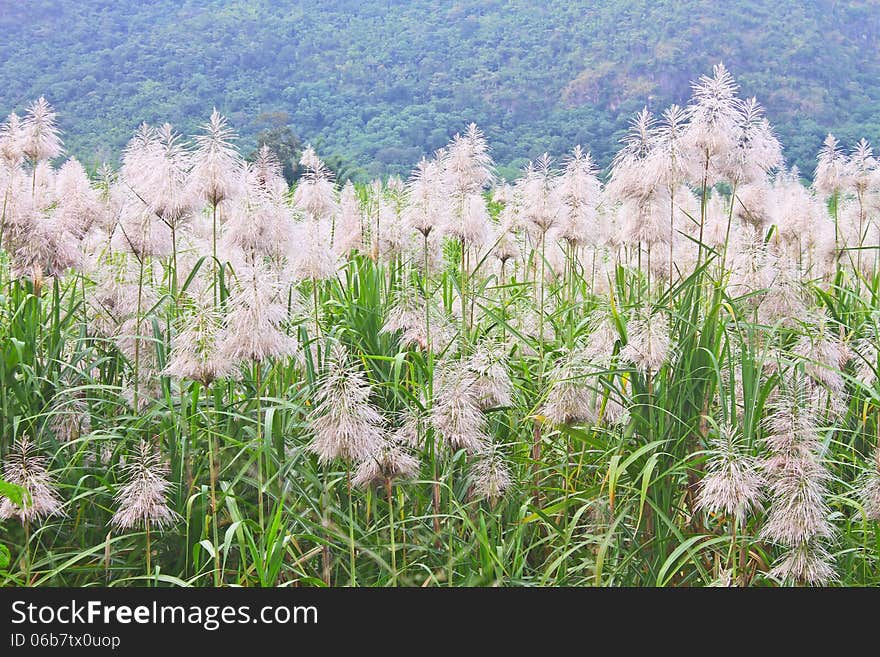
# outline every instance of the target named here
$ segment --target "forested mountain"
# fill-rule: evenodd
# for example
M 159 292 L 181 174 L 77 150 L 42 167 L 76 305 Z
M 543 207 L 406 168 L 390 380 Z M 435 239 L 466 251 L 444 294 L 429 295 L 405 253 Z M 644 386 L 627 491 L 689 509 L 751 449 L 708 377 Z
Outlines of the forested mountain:
M 580 142 L 607 164 L 632 113 L 646 105 L 658 111 L 671 102 L 686 102 L 690 82 L 722 60 L 739 80 L 742 96 L 757 95 L 785 145 L 787 158 L 808 173 L 824 135 L 831 130 L 847 145 L 862 137 L 880 139 L 880 20 L 875 1 L 715 0 L 616 0 L 598 3 L 578 0 L 491 0 L 448 2 L 437 0 L 144 0 L 136 4 L 105 0 L 0 0 L 0 112 L 18 111 L 42 93 L 58 108 L 68 150 L 90 165 L 113 158 L 140 122 L 170 122 L 183 131 L 192 131 L 217 106 L 239 130 L 245 150 L 251 148 L 260 129 L 288 125 L 304 141 L 311 141 L 323 155 L 339 155 L 359 178 L 408 170 L 421 155 L 441 146 L 470 120 L 483 127 L 504 172 L 547 150 L 558 156 Z

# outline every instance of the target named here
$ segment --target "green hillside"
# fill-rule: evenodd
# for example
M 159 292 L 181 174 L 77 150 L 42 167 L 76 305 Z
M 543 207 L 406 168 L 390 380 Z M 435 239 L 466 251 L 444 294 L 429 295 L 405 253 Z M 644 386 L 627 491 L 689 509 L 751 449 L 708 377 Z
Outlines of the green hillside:
M 216 105 L 238 129 L 247 149 L 257 132 L 273 122 L 289 125 L 303 141 L 312 141 L 324 155 L 340 155 L 363 178 L 389 172 L 405 172 L 423 154 L 442 145 L 467 122 L 475 121 L 486 131 L 498 163 L 515 167 L 547 150 L 557 155 L 582 142 L 606 164 L 631 114 L 646 104 L 655 109 L 688 99 L 689 82 L 721 59 L 734 72 L 745 94 L 759 97 L 786 146 L 787 158 L 809 172 L 825 132 L 833 131 L 847 144 L 862 136 L 880 139 L 880 21 L 871 1 L 820 1 L 808 2 L 617 0 L 611 2 L 494 0 L 468 2 L 347 0 L 154 0 L 135 5 L 108 0 L 4 2 L 0 6 L 0 113 L 18 110 L 43 93 L 57 107 L 69 150 L 90 164 L 114 157 L 140 121 L 170 122 L 183 131 L 194 129 Z

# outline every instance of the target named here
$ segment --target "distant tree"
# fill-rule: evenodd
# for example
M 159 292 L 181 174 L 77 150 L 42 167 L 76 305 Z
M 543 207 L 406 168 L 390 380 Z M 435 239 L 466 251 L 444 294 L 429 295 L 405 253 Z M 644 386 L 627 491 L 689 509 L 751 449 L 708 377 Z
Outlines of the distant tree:
M 283 174 L 289 185 L 300 177 L 298 162 L 303 149 L 303 145 L 290 124 L 290 117 L 287 112 L 279 111 L 262 113 L 255 120 L 256 126 L 262 126 L 256 137 L 256 147 L 247 158 L 251 160 L 255 159 L 258 149 L 266 145 L 276 154 L 283 166 Z
M 291 127 L 289 113 L 282 111 L 261 113 L 254 122 L 260 129 L 256 137 L 256 148 L 249 154 L 248 159 L 253 160 L 262 146 L 266 145 L 272 150 L 283 164 L 283 174 L 289 185 L 295 182 L 303 175 L 299 163 L 304 144 Z M 311 144 L 341 185 L 350 179 L 359 182 L 366 180 L 365 170 L 354 166 L 350 160 L 342 155 L 322 152 L 322 139 Z

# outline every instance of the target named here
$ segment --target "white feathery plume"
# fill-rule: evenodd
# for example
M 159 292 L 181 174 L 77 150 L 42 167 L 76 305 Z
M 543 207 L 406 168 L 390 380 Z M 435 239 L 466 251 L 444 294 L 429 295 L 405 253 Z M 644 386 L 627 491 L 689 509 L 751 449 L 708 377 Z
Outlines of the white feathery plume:
M 293 275 L 296 280 L 318 281 L 331 279 L 335 276 L 339 264 L 337 255 L 331 247 L 330 222 L 305 220 L 294 224 L 293 237 L 289 245 Z
M 84 399 L 82 392 L 64 392 L 54 400 L 52 405 L 50 426 L 59 442 L 67 443 L 78 439 L 91 433 L 91 418 L 88 405 Z
M 4 248 L 8 251 L 12 251 L 44 210 L 40 199 L 36 198 L 32 179 L 26 179 L 23 171 L 19 166 L 8 172 L 3 189 L 2 239 Z
M 335 226 L 333 238 L 333 251 L 338 256 L 347 256 L 353 251 L 363 252 L 364 248 L 363 221 L 360 205 L 354 186 L 350 180 L 345 183 L 342 190 L 339 207 L 339 218 Z
M 109 522 L 116 529 L 124 530 L 153 527 L 159 529 L 164 529 L 173 525 L 178 515 L 168 507 L 167 494 L 173 485 L 166 479 L 169 469 L 157 448 L 143 439 L 132 457 L 123 467 L 125 483 L 120 487 L 116 495 L 118 508 Z
M 467 246 L 482 246 L 487 243 L 491 234 L 490 225 L 490 215 L 484 197 L 479 192 L 462 197 L 456 201 L 449 215 L 446 225 L 446 233 L 462 241 Z
M 422 244 L 417 244 L 416 235 L 407 224 L 403 215 L 403 193 L 386 187 L 386 194 L 378 198 L 378 239 L 377 243 L 378 255 L 383 262 L 391 262 L 399 258 L 409 257 Z
M 505 207 L 513 202 L 513 187 L 506 181 L 492 189 L 492 201 Z
M 596 175 L 596 169 L 590 154 L 577 145 L 570 156 L 565 162 L 565 168 L 558 182 L 562 208 L 559 225 L 559 237 L 572 245 L 578 246 L 595 243 L 597 218 L 596 209 L 601 193 L 601 184 Z
M 180 135 L 174 132 L 170 124 L 165 123 L 157 131 L 157 141 L 159 157 L 155 161 L 156 168 L 152 176 L 151 182 L 154 187 L 150 190 L 145 198 L 150 199 L 151 208 L 169 227 L 176 227 L 189 219 L 196 200 L 193 195 L 189 180 L 192 163 L 192 155 L 186 146 L 180 140 Z
M 171 125 L 167 123 L 155 130 L 143 125 L 127 148 L 123 163 L 123 177 L 131 189 L 157 217 L 170 227 L 177 227 L 189 219 L 195 201 L 189 181 L 192 159 L 191 154 Z
M 89 335 L 107 338 L 113 338 L 124 322 L 134 319 L 137 309 L 138 287 L 137 279 L 139 274 L 137 263 L 125 253 L 111 253 L 103 251 L 90 258 L 87 268 L 88 276 L 97 284 L 86 297 Z M 144 285 L 142 292 L 144 296 L 142 305 L 147 308 L 153 307 L 157 299 L 151 286 Z
M 765 271 L 763 277 L 767 281 L 766 292 L 762 297 L 758 309 L 758 322 L 770 326 L 777 325 L 791 327 L 804 318 L 807 311 L 806 294 L 801 278 L 800 270 L 796 266 L 768 255 L 764 264 Z
M 33 198 L 34 208 L 40 212 L 48 212 L 52 210 L 56 201 L 55 187 L 56 177 L 56 171 L 48 161 L 43 160 L 36 163 L 32 170 L 32 174 L 28 186 L 28 191 Z
M 390 175 L 387 180 L 385 186 L 387 194 L 402 204 L 404 199 L 404 195 L 406 190 L 406 185 L 400 176 L 396 175 Z
M 537 161 L 529 165 L 519 185 L 522 202 L 521 213 L 530 231 L 537 235 L 544 234 L 556 225 L 563 211 L 557 180 L 557 174 L 552 167 L 552 161 L 546 152 Z
M 533 345 L 541 341 L 553 342 L 556 330 L 552 322 L 547 321 L 541 322 L 540 316 L 542 312 L 549 316 L 553 315 L 555 302 L 553 298 L 545 299 L 545 304 L 543 308 L 539 308 L 533 294 L 527 298 L 515 300 L 507 316 L 515 319 L 517 331 L 513 337 L 518 340 L 522 355 L 536 355 Z
M 192 156 L 192 169 L 190 179 L 192 191 L 196 198 L 213 206 L 238 194 L 241 187 L 244 163 L 239 153 L 233 144 L 237 134 L 228 126 L 227 120 L 214 108 L 207 124 L 202 125 L 202 134 L 197 135 L 194 139 L 196 146 Z
M 220 357 L 236 362 L 249 361 L 259 361 L 293 355 L 296 349 L 296 340 L 285 333 L 283 325 L 288 316 L 287 307 L 281 298 L 281 288 L 277 273 L 264 263 L 259 262 L 252 265 L 243 265 L 237 272 L 237 281 L 232 287 L 227 304 L 228 309 L 220 342 Z
M 124 302 L 116 311 L 120 311 L 118 327 L 113 337 L 114 343 L 121 354 L 125 356 L 132 365 L 123 394 L 126 401 L 133 404 L 135 400 L 134 390 L 138 391 L 136 412 L 142 410 L 160 394 L 157 351 L 159 339 L 154 333 L 154 328 L 151 318 L 162 315 L 161 303 L 165 298 L 159 296 L 153 282 L 159 279 L 156 273 L 157 263 L 150 262 L 143 272 L 143 283 L 138 289 L 137 282 L 141 269 L 134 263 L 130 264 L 135 287 L 130 289 L 132 298 Z M 130 310 L 122 316 L 121 310 Z
M 692 171 L 693 163 L 685 149 L 684 136 L 687 125 L 687 111 L 674 103 L 664 111 L 655 127 L 644 129 L 649 149 L 644 167 L 647 184 L 656 183 L 674 191 L 685 181 L 693 177 Z
M 438 152 L 438 159 L 442 166 L 444 184 L 452 198 L 447 218 L 447 233 L 463 241 L 466 246 L 484 244 L 489 235 L 489 214 L 481 191 L 492 182 L 492 160 L 488 152 L 488 146 L 482 133 L 474 124 L 470 124 L 464 135 L 456 134 L 446 148 Z
M 409 407 L 402 412 L 402 420 L 399 426 L 393 431 L 392 440 L 398 444 L 411 448 L 417 448 L 420 444 L 422 438 L 425 434 L 426 417 L 417 408 Z
M 154 212 L 135 195 L 129 192 L 125 201 L 119 211 L 119 220 L 113 228 L 111 236 L 111 245 L 114 251 L 134 254 L 137 258 L 158 257 L 166 256 L 172 253 L 172 242 L 170 228 L 164 223 L 158 220 Z
M 627 324 L 627 343 L 620 352 L 621 360 L 632 363 L 637 369 L 643 372 L 657 372 L 667 360 L 671 349 L 668 320 L 662 311 L 653 311 L 649 308 L 641 308 L 634 312 Z
M 729 239 L 729 232 L 728 228 L 730 216 L 729 207 L 727 204 L 727 200 L 721 193 L 713 193 L 708 199 L 706 205 L 706 218 L 703 235 L 703 243 L 720 251 Z
M 476 376 L 474 386 L 474 395 L 480 408 L 484 410 L 490 408 L 511 406 L 513 402 L 513 387 L 508 368 L 508 359 L 505 344 L 484 340 L 478 344 L 467 360 L 467 365 Z
M 493 443 L 483 451 L 472 466 L 469 473 L 473 483 L 473 495 L 478 498 L 486 499 L 493 505 L 501 498 L 512 483 L 509 469 L 499 449 Z
M 544 255 L 544 275 L 546 283 L 551 285 L 564 274 L 568 255 L 562 241 L 558 239 L 558 232 L 557 228 L 553 228 L 545 234 Z
M 485 429 L 485 422 L 476 393 L 476 376 L 460 362 L 451 360 L 439 363 L 436 368 L 434 385 L 435 395 L 434 403 L 431 409 L 430 421 L 438 435 L 444 439 L 452 450 L 463 449 L 470 453 L 478 453 L 491 441 Z
M 832 537 L 832 525 L 828 519 L 829 509 L 825 498 L 828 473 L 821 461 L 822 444 L 819 436 L 815 409 L 816 401 L 803 382 L 795 380 L 792 386 L 780 391 L 776 398 L 768 402 L 768 413 L 765 420 L 766 443 L 771 455 L 763 462 L 771 493 L 771 507 L 761 534 L 765 538 L 785 546 L 788 551 L 770 573 L 782 579 L 791 578 L 812 583 L 820 583 L 829 579 L 832 572 L 828 556 L 819 541 Z
M 264 143 L 258 150 L 255 158 L 250 167 L 254 177 L 254 184 L 277 198 L 287 193 L 288 189 L 287 183 L 283 176 L 283 167 L 276 154 Z
M 733 203 L 733 217 L 744 225 L 750 226 L 756 230 L 760 231 L 763 235 L 774 221 L 775 204 L 774 203 L 773 190 L 767 181 L 760 180 L 754 182 L 741 185 L 737 187 Z
M 873 154 L 873 149 L 865 139 L 861 139 L 851 152 L 847 160 L 846 177 L 856 194 L 864 194 L 876 178 L 878 163 Z
M 490 240 L 494 246 L 492 248 L 492 255 L 503 264 L 510 260 L 515 260 L 522 256 L 522 251 L 518 234 L 517 236 L 516 217 L 510 206 L 505 206 L 499 214 L 498 221 L 494 226 L 494 238 Z
M 61 276 L 70 267 L 79 267 L 82 262 L 82 254 L 79 243 L 93 210 L 75 209 L 78 200 L 85 202 L 85 195 L 81 187 L 90 188 L 83 170 L 82 177 L 76 184 L 80 186 L 79 193 L 72 191 L 71 178 L 77 177 L 78 162 L 72 160 L 56 175 L 47 164 L 41 162 L 37 166 L 38 179 L 45 179 L 45 188 L 29 195 L 32 200 L 12 209 L 6 248 L 12 251 L 12 276 L 30 278 L 40 285 L 44 276 Z M 60 177 L 62 188 L 58 188 L 56 177 Z M 97 199 L 91 198 L 93 207 Z M 26 212 L 19 215 L 16 210 Z
M 842 262 L 856 269 L 860 260 L 864 270 L 868 264 L 873 269 L 874 258 L 868 256 L 868 250 L 863 253 L 859 246 L 865 246 L 866 223 L 867 213 L 863 196 L 863 202 L 859 203 L 858 199 L 845 196 L 838 203 L 837 239 L 841 252 Z M 862 272 L 867 276 L 871 276 L 871 272 Z
M 583 351 L 583 356 L 587 362 L 601 368 L 610 368 L 613 354 L 619 335 L 614 325 L 610 310 L 600 307 L 591 315 L 590 330 Z
M 835 137 L 829 133 L 825 139 L 822 147 L 817 158 L 817 164 L 814 175 L 814 188 L 821 194 L 825 196 L 831 196 L 838 193 L 849 186 L 848 160 Z
M 410 453 L 406 446 L 393 439 L 387 439 L 383 438 L 375 451 L 359 463 L 352 479 L 352 485 L 365 488 L 388 481 L 400 479 L 404 480 L 413 479 L 418 475 L 420 464 L 417 458 Z
M 876 521 L 880 521 L 880 444 L 875 449 L 873 462 L 869 465 L 868 470 L 860 490 L 860 496 L 867 518 Z
M 404 348 L 417 348 L 423 350 L 430 347 L 432 351 L 442 350 L 455 338 L 457 328 L 443 312 L 433 303 L 427 302 L 421 292 L 412 285 L 406 285 L 394 293 L 381 332 L 392 334 L 399 331 L 399 345 Z M 430 314 L 428 318 L 429 326 L 425 321 L 426 303 Z
M 812 585 L 825 585 L 837 576 L 832 565 L 833 558 L 820 542 L 814 540 L 799 543 L 785 554 L 769 573 L 782 580 L 792 579 Z
M 775 272 L 774 268 L 766 266 L 768 260 L 772 262 L 772 256 L 769 255 L 761 234 L 750 230 L 744 230 L 737 232 L 731 232 L 731 240 L 729 244 L 730 270 L 727 288 L 728 292 L 734 297 L 749 295 L 745 301 L 754 308 L 760 303 L 766 289 L 773 283 L 772 276 Z
M 283 198 L 274 187 L 265 187 L 262 183 L 261 174 L 253 164 L 245 169 L 245 184 L 244 193 L 236 197 L 226 217 L 222 239 L 223 249 L 237 249 L 247 253 L 277 257 L 286 253 L 292 246 L 294 224 L 290 211 Z
M 757 103 L 757 99 L 753 97 L 744 101 L 736 114 L 735 135 L 734 143 L 725 162 L 719 163 L 725 178 L 735 184 L 748 183 L 763 180 L 769 171 L 783 165 L 782 148 L 769 123 L 763 116 L 763 108 Z
M 122 157 L 121 178 L 132 188 L 136 190 L 148 184 L 149 180 L 148 176 L 152 175 L 150 168 L 154 159 L 158 157 L 159 146 L 157 133 L 155 128 L 146 123 L 142 123 L 138 128 L 123 150 Z
M 448 207 L 444 199 L 444 183 L 442 163 L 436 159 L 430 160 L 423 158 L 418 164 L 411 176 L 406 189 L 407 203 L 404 213 L 404 221 L 409 227 L 425 236 L 430 235 L 432 231 L 442 230 L 448 220 L 446 215 L 448 211 Z
M 371 258 L 375 263 L 379 257 L 379 246 L 380 234 L 382 229 L 381 222 L 381 217 L 384 212 L 382 206 L 384 205 L 383 194 L 383 185 L 382 181 L 377 179 L 372 181 L 368 187 L 368 192 L 366 202 L 365 214 L 367 231 L 366 239 L 368 239 L 370 245 L 369 249 Z
M 613 205 L 619 204 L 618 217 L 622 218 L 621 236 L 613 238 L 624 244 L 651 246 L 672 240 L 670 218 L 674 219 L 674 207 L 671 194 L 675 188 L 671 177 L 679 174 L 667 171 L 665 167 L 674 165 L 671 158 L 678 157 L 681 137 L 677 135 L 672 145 L 659 141 L 654 116 L 645 108 L 633 119 L 629 130 L 623 140 L 623 146 L 614 159 L 605 198 Z M 669 139 L 668 129 L 664 138 Z M 674 120 L 679 121 L 681 117 L 675 116 Z M 658 145 L 666 150 L 657 150 Z
M 583 350 L 571 350 L 561 357 L 549 374 L 550 382 L 546 401 L 541 412 L 553 425 L 594 424 L 598 419 L 598 409 L 596 403 L 596 392 L 591 388 L 589 376 L 593 370 L 585 357 Z
M 25 134 L 21 119 L 16 113 L 11 113 L 4 123 L 0 124 L 0 159 L 9 170 L 17 168 L 20 164 L 25 155 L 23 151 Z
M 193 300 L 188 303 L 184 302 L 179 303 L 182 330 L 174 337 L 168 363 L 163 374 L 179 379 L 188 379 L 200 382 L 205 387 L 209 386 L 214 380 L 228 376 L 234 372 L 234 363 L 222 354 L 219 347 L 222 331 L 222 318 L 211 302 Z
M 456 134 L 447 146 L 440 154 L 444 178 L 453 195 L 461 198 L 481 192 L 483 188 L 490 184 L 493 177 L 492 170 L 493 163 L 489 153 L 488 145 L 483 134 L 475 124 L 471 123 L 464 134 Z
M 363 462 L 379 453 L 385 439 L 382 416 L 370 399 L 372 391 L 365 374 L 352 360 L 346 348 L 339 343 L 335 343 L 329 351 L 324 367 L 324 373 L 317 387 L 314 407 L 308 417 L 308 430 L 312 437 L 308 450 L 318 455 L 320 463 L 326 463 L 336 459 L 358 462 Z
M 687 234 L 695 238 L 699 238 L 699 222 L 702 201 L 701 197 L 686 185 L 682 185 L 674 191 L 675 213 L 673 220 L 675 232 L 672 237 L 676 251 L 676 262 L 680 272 L 691 271 L 686 267 L 696 262 L 698 247 L 696 240 L 688 239 Z M 673 192 L 668 192 L 663 195 L 667 203 L 672 196 Z M 680 256 L 685 256 L 681 263 L 677 262 Z M 687 256 L 688 252 L 693 256 Z
M 62 217 L 56 212 L 49 214 L 40 213 L 33 216 L 32 222 L 18 237 L 12 259 L 11 273 L 14 278 L 25 277 L 40 282 L 45 276 L 60 277 L 70 268 L 79 268 L 83 260 L 78 237 L 61 223 Z
M 815 241 L 816 232 L 821 229 L 823 223 L 827 223 L 828 227 L 834 227 L 829 220 L 824 203 L 815 198 L 808 189 L 800 183 L 798 169 L 792 168 L 789 172 L 781 171 L 772 184 L 773 212 L 773 221 L 778 229 L 778 236 L 785 241 L 793 255 L 793 260 L 798 261 L 808 243 Z
M 737 127 L 741 122 L 741 104 L 736 95 L 738 88 L 733 78 L 722 63 L 713 67 L 712 77 L 703 75 L 693 86 L 692 100 L 687 109 L 689 122 L 683 136 L 683 143 L 688 156 L 695 164 L 692 182 L 699 185 L 706 184 L 711 185 L 724 179 L 726 165 L 732 156 L 737 144 Z
M 845 392 L 845 381 L 842 373 L 851 357 L 851 352 L 835 333 L 831 322 L 824 313 L 816 313 L 810 318 L 806 332 L 793 347 L 793 355 L 805 361 L 805 372 L 815 383 L 824 386 L 835 397 L 841 397 Z
M 697 506 L 713 514 L 721 513 L 735 517 L 740 523 L 744 523 L 748 514 L 761 509 L 760 503 L 764 481 L 758 470 L 757 460 L 745 451 L 740 434 L 735 427 L 726 424 L 721 426 L 711 443 L 706 474 L 700 483 Z
M 622 236 L 624 244 L 639 245 L 655 245 L 659 243 L 668 243 L 671 238 L 669 221 L 670 213 L 670 203 L 667 192 L 657 189 L 656 193 L 640 198 L 627 198 L 623 200 L 620 209 L 620 213 L 624 218 Z
M 413 285 L 407 285 L 393 293 L 392 301 L 387 311 L 385 321 L 380 332 L 391 334 L 400 331 L 400 347 L 417 347 L 421 349 L 427 348 L 427 329 L 425 314 L 426 301 L 418 290 Z
M 629 199 L 640 200 L 653 194 L 658 186 L 659 181 L 648 176 L 655 139 L 655 121 L 651 112 L 644 108 L 630 123 L 629 129 L 622 140 L 623 146 L 613 159 L 609 183 L 606 189 L 608 196 L 618 201 Z
M 164 159 L 157 131 L 144 122 L 138 129 L 123 151 L 120 184 L 124 189 L 125 200 L 120 209 L 120 218 L 113 232 L 114 249 L 131 252 L 142 258 L 149 256 L 162 256 L 171 253 L 171 237 L 167 225 L 157 221 L 156 208 L 153 202 L 158 191 L 159 160 Z
M 878 344 L 878 340 L 876 327 L 870 324 L 865 324 L 860 331 L 861 336 L 853 342 L 852 350 L 855 361 L 855 377 L 864 387 L 872 387 L 876 385 L 879 379 L 880 367 L 878 363 Z
M 17 518 L 23 523 L 38 521 L 53 515 L 63 515 L 62 502 L 56 491 L 56 484 L 46 467 L 46 458 L 39 454 L 28 436 L 21 436 L 13 445 L 5 460 L 3 467 L 3 479 L 24 489 L 26 493 L 20 505 L 7 498 L 0 495 L 0 519 Z
M 303 213 L 308 221 L 331 221 L 338 213 L 338 207 L 332 173 L 319 158 L 311 146 L 307 146 L 303 152 L 299 163 L 306 171 L 299 181 L 294 192 L 293 199 L 294 207 Z
M 837 248 L 834 223 L 823 204 L 814 202 L 810 207 L 813 215 L 808 227 L 801 239 L 799 246 L 801 251 L 800 255 L 807 275 L 811 278 L 819 278 L 831 276 L 836 266 Z M 798 254 L 792 253 L 793 258 Z
M 56 123 L 56 113 L 48 102 L 42 96 L 29 107 L 21 124 L 22 134 L 21 151 L 33 163 L 50 160 L 59 156 L 63 150 L 63 146 Z
M 101 216 L 103 209 L 99 194 L 92 186 L 84 167 L 76 158 L 69 158 L 56 173 L 55 192 L 57 200 L 56 219 L 63 228 L 80 239 Z

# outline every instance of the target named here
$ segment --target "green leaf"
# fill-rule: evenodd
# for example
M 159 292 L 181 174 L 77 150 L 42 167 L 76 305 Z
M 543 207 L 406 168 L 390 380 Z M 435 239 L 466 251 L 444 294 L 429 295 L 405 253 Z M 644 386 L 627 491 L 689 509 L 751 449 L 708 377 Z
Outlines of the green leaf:
M 658 454 L 652 454 L 642 472 L 642 481 L 640 495 L 639 517 L 636 526 L 636 531 L 639 528 L 642 520 L 647 491 L 651 481 L 651 477 L 656 466 L 658 458 Z
M 18 485 L 12 484 L 1 479 L 0 480 L 0 496 L 9 498 L 12 502 L 18 506 L 21 506 L 23 501 L 28 494 L 26 490 Z

